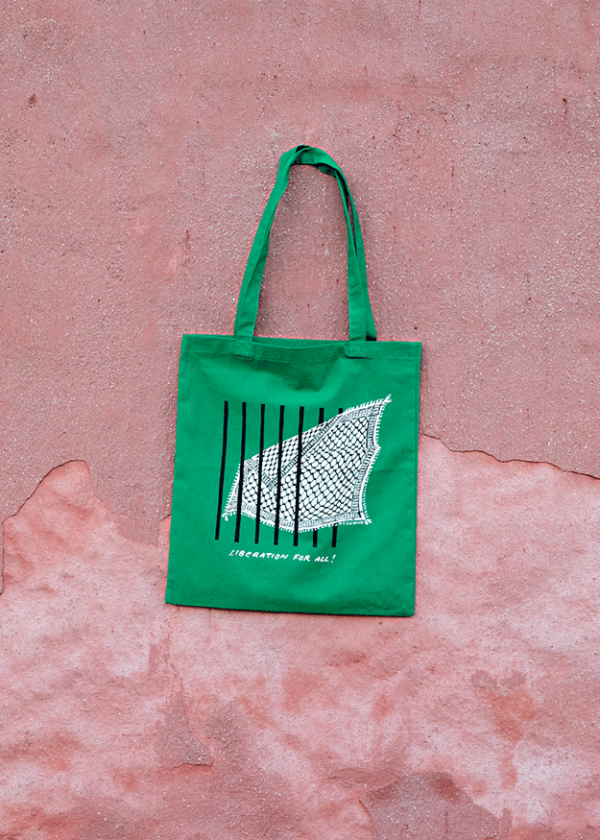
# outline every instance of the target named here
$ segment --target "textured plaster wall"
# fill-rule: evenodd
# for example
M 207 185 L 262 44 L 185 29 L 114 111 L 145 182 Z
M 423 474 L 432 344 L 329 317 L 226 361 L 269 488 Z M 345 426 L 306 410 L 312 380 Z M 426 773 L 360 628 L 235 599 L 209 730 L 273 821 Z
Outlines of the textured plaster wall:
M 600 6 L 586 0 L 351 2 L 168 0 L 24 0 L 3 3 L 0 18 L 0 315 L 2 490 L 5 590 L 0 600 L 0 840 L 212 840 L 245 838 L 600 840 L 598 537 L 600 521 L 599 351 Z M 163 605 L 179 339 L 183 332 L 230 333 L 245 258 L 281 152 L 301 141 L 324 147 L 341 163 L 355 194 L 365 233 L 372 302 L 381 337 L 424 342 L 417 615 L 409 620 L 249 614 L 169 607 Z M 334 337 L 345 335 L 343 218 L 333 183 L 318 172 L 296 167 L 274 229 L 259 325 L 262 334 Z

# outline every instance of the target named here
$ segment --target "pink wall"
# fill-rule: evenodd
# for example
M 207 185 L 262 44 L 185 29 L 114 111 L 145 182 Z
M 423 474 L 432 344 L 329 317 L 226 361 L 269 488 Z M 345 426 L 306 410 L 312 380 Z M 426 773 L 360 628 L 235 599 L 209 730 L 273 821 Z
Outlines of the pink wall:
M 0 25 L 1 277 L 0 337 L 5 591 L 0 598 L 0 837 L 28 840 L 203 840 L 276 838 L 600 840 L 598 537 L 600 530 L 599 363 L 600 7 L 585 0 L 330 2 L 155 0 L 24 0 L 3 5 Z M 168 607 L 163 604 L 179 339 L 183 332 L 230 333 L 243 265 L 281 153 L 301 141 L 324 147 L 342 164 L 356 198 L 365 234 L 373 306 L 381 337 L 424 342 L 417 615 L 405 620 L 247 614 Z M 260 322 L 262 334 L 336 337 L 345 332 L 343 224 L 333 182 L 314 171 L 297 167 L 276 223 Z

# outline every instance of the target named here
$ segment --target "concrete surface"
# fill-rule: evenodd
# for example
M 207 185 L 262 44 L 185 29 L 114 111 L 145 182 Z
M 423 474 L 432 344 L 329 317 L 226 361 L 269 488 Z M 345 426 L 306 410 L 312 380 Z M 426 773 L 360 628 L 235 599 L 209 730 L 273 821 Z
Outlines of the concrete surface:
M 0 599 L 0 840 L 203 840 L 277 838 L 599 840 L 598 675 L 599 335 L 599 6 L 588 0 L 423 0 L 356 2 L 245 0 L 23 0 L 2 5 L 0 17 L 0 443 L 3 455 L 0 519 L 4 521 L 6 590 Z M 182 332 L 230 333 L 245 260 L 282 151 L 302 141 L 321 146 L 341 162 L 363 219 L 373 306 L 381 337 L 423 341 L 422 439 L 417 616 L 407 621 L 264 615 L 164 607 L 163 596 L 174 435 L 177 357 Z M 297 167 L 276 221 L 259 322 L 261 334 L 336 337 L 345 333 L 343 216 L 330 178 Z
M 148 537 L 169 510 L 176 358 L 182 332 L 229 333 L 235 302 L 250 243 L 281 152 L 302 141 L 322 146 L 340 161 L 355 193 L 365 230 L 374 311 L 383 338 L 421 338 L 426 344 L 422 408 L 423 430 L 457 449 L 488 451 L 501 459 L 548 461 L 567 469 L 600 476 L 600 451 L 593 438 L 600 406 L 597 384 L 600 299 L 597 287 L 600 102 L 597 95 L 600 6 L 583 0 L 354 2 L 235 0 L 225 5 L 209 0 L 27 0 L 4 4 L 0 23 L 2 236 L 1 271 L 2 448 L 6 455 L 1 517 L 12 514 L 51 468 L 72 458 L 86 459 L 102 497 Z M 334 188 L 327 177 L 301 171 L 277 232 L 276 246 L 292 227 L 286 253 L 279 251 L 268 277 L 271 299 L 260 327 L 271 333 L 344 334 L 343 298 L 335 286 L 342 273 L 336 238 L 322 236 L 342 229 Z M 285 291 L 291 261 L 299 260 L 313 305 L 302 321 Z
M 163 602 L 168 520 L 162 522 L 160 547 L 136 541 L 124 534 L 121 520 L 96 497 L 85 463 L 73 462 L 54 469 L 16 515 L 5 521 L 6 583 L 0 615 L 1 660 L 0 837 L 22 840 L 216 840 L 220 838 L 316 838 L 374 840 L 487 840 L 596 840 L 600 839 L 599 734 L 600 649 L 598 547 L 600 481 L 545 465 L 501 464 L 486 454 L 451 453 L 441 442 L 421 437 L 418 613 L 409 619 L 283 615 L 168 607 Z

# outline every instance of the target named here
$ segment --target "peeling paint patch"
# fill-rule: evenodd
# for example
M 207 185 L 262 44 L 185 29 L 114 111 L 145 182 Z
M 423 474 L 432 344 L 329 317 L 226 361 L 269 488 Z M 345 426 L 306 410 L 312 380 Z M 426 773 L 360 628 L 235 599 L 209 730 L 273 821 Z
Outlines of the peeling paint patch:
M 455 840 L 506 840 L 511 822 L 509 814 L 506 810 L 500 820 L 487 810 L 475 804 L 467 794 L 458 788 L 448 773 L 417 773 L 408 775 L 389 785 L 366 794 L 361 800 L 371 815 L 373 822 L 375 840 L 438 840 L 443 837 Z
M 214 762 L 209 748 L 193 735 L 190 729 L 183 693 L 181 691 L 173 700 L 166 712 L 164 725 L 158 725 L 156 744 L 156 749 L 159 759 L 164 766 L 177 767 L 185 764 L 190 765 L 205 765 L 209 766 Z
M 20 551 L 20 544 L 27 544 L 30 537 L 35 534 L 38 541 L 42 537 L 60 550 L 82 550 L 97 528 L 102 522 L 110 520 L 122 536 L 142 544 L 155 545 L 156 540 L 142 538 L 131 517 L 113 512 L 93 491 L 90 466 L 84 460 L 69 460 L 52 468 L 39 482 L 35 489 L 19 506 L 16 512 L 2 521 L 0 545 L 0 595 L 4 588 L 4 556 L 9 554 L 20 558 L 20 572 L 26 575 L 29 564 L 26 557 L 27 552 Z
M 31 544 L 47 546 L 49 557 L 54 549 L 59 557 L 66 551 L 83 551 L 94 533 L 110 512 L 95 495 L 91 484 L 90 469 L 85 461 L 69 461 L 54 468 L 42 479 L 34 491 L 21 505 L 16 513 L 4 520 L 2 527 L 5 554 L 11 558 L 10 580 L 23 580 L 33 572 L 31 565 Z M 48 573 L 51 578 L 51 571 L 48 566 Z

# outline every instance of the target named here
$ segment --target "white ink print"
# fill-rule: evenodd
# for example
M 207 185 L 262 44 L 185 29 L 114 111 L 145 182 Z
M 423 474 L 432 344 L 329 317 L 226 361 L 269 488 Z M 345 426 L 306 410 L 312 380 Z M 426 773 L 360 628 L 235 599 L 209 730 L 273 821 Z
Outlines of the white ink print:
M 384 408 L 391 401 L 389 397 L 353 407 L 302 433 L 299 489 L 297 484 L 298 434 L 282 442 L 279 512 L 279 528 L 291 532 L 295 530 L 296 505 L 298 496 L 297 531 L 309 531 L 340 524 L 370 524 L 366 508 L 365 497 L 369 476 L 380 450 L 378 443 L 378 430 Z M 276 523 L 279 444 L 264 449 L 262 457 L 262 474 L 259 488 L 259 453 L 244 462 L 241 512 L 251 518 L 256 518 L 258 495 L 260 491 L 260 522 L 274 527 Z M 239 467 L 223 514 L 224 519 L 236 514 L 238 505 Z

